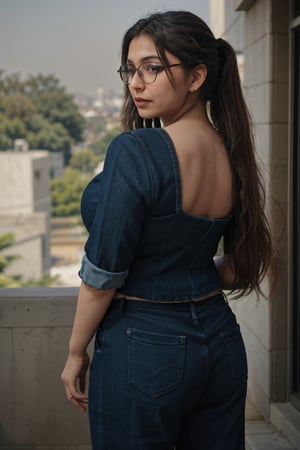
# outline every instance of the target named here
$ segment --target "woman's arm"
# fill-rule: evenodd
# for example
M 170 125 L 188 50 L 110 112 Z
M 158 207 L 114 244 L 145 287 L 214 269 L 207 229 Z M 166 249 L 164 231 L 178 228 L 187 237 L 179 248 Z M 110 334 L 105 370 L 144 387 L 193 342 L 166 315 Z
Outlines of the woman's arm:
M 103 318 L 115 294 L 116 289 L 100 290 L 93 288 L 82 282 L 80 287 L 75 316 L 69 346 L 69 353 L 66 364 L 61 376 L 62 380 L 64 384 L 67 397 L 74 405 L 85 411 L 88 398 L 84 393 L 86 384 L 86 373 L 89 366 L 89 358 L 86 350 L 96 330 Z M 79 381 L 79 391 L 77 387 Z
M 107 152 L 100 185 L 96 187 L 94 192 L 87 188 L 83 197 L 83 210 L 88 211 L 87 216 L 89 224 L 89 234 L 85 247 L 85 253 L 79 273 L 83 282 L 80 289 L 77 308 L 69 348 L 69 354 L 62 377 L 68 399 L 76 406 L 84 410 L 86 409 L 87 396 L 84 394 L 86 375 L 89 364 L 89 359 L 86 349 L 97 328 L 104 316 L 117 289 L 124 285 L 130 265 L 137 247 L 147 207 L 154 201 L 153 194 L 152 180 L 146 154 L 146 145 L 142 145 L 140 139 L 132 132 L 121 134 L 113 140 Z
M 232 256 L 231 254 L 225 254 L 223 255 L 214 257 L 214 262 L 220 278 L 221 282 L 221 288 L 225 290 L 230 290 L 234 288 L 234 283 L 235 275 Z

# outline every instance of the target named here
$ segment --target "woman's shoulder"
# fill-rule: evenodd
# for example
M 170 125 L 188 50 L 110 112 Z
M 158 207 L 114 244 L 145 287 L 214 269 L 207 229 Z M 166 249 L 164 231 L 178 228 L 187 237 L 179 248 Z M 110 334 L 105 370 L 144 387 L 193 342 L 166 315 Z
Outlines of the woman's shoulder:
M 113 138 L 108 150 L 108 153 L 115 152 L 119 153 L 122 152 L 135 154 L 136 152 L 140 152 L 149 157 L 157 157 L 154 155 L 160 154 L 163 148 L 172 147 L 172 143 L 166 132 L 160 128 L 141 128 L 122 132 Z
M 133 132 L 131 131 L 124 131 L 115 136 L 108 147 L 107 153 L 106 157 L 110 157 L 114 155 L 121 157 L 126 154 L 128 155 L 132 153 L 135 153 L 139 146 L 140 145 Z
M 107 154 L 110 160 L 113 159 L 121 164 L 124 163 L 134 166 L 146 165 L 150 174 L 150 178 L 159 180 L 161 179 L 165 180 L 167 173 L 174 174 L 174 165 L 177 169 L 177 162 L 174 147 L 172 142 L 166 131 L 162 128 L 140 128 L 120 133 L 115 137 Z
M 155 135 L 155 131 L 153 134 L 154 129 L 145 129 L 141 128 L 143 129 L 137 129 L 126 131 L 124 131 L 120 133 L 113 138 L 111 142 L 110 147 L 118 146 L 120 145 L 139 146 L 142 142 L 146 142 L 148 139 L 148 141 L 154 138 Z
M 160 146 L 157 141 L 158 137 L 154 130 L 142 129 L 136 129 L 134 130 L 124 131 L 114 137 L 109 146 L 105 158 L 104 169 L 122 167 L 129 167 L 137 171 L 144 170 L 145 166 L 149 173 L 152 172 L 154 166 L 157 159 L 158 149 Z

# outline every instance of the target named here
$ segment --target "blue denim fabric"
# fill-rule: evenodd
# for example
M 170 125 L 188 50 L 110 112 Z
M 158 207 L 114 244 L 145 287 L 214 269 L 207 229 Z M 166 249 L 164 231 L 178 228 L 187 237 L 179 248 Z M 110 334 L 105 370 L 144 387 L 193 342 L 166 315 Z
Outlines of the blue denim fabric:
M 213 219 L 189 215 L 182 210 L 181 185 L 179 166 L 175 149 L 166 131 L 162 129 L 140 129 L 131 132 L 123 133 L 114 139 L 108 150 L 103 172 L 95 177 L 85 190 L 82 200 L 82 218 L 89 232 L 89 236 L 85 246 L 84 266 L 79 273 L 84 282 L 98 289 L 104 289 L 108 286 L 118 288 L 123 294 L 152 300 L 182 302 L 198 297 L 220 287 L 220 282 L 213 260 L 218 244 L 232 217 Z M 111 280 L 107 279 L 111 273 Z
M 120 272 L 115 273 L 106 271 L 95 266 L 87 259 L 85 254 L 82 259 L 79 275 L 81 278 L 85 280 L 85 283 L 97 289 L 108 289 L 121 287 L 124 283 L 125 280 L 128 275 L 128 270 Z
M 173 304 L 119 300 L 114 299 L 96 334 L 95 347 L 90 369 L 89 400 L 90 425 L 93 450 L 182 450 L 245 450 L 244 425 L 244 414 L 247 383 L 247 364 L 245 350 L 239 328 L 234 315 L 221 294 L 199 302 L 187 302 Z

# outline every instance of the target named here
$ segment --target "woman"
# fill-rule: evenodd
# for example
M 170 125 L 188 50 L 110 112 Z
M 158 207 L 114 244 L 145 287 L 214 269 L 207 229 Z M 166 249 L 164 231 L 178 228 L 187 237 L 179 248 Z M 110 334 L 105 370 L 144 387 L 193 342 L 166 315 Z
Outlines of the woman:
M 122 117 L 125 132 L 114 139 L 108 150 L 103 172 L 88 185 L 82 198 L 82 215 L 89 234 L 79 275 L 82 279 L 66 365 L 62 375 L 67 397 L 73 405 L 85 410 L 88 401 L 93 449 L 152 450 L 218 450 L 244 450 L 244 415 L 247 379 L 247 361 L 239 327 L 221 289 L 229 289 L 239 296 L 259 289 L 260 282 L 265 275 L 271 262 L 271 238 L 263 207 L 263 192 L 256 165 L 247 109 L 242 95 L 235 54 L 231 46 L 222 39 L 216 39 L 203 20 L 188 12 L 172 11 L 153 14 L 139 21 L 127 31 L 123 40 L 122 63 L 119 73 L 126 89 Z M 84 392 L 89 359 L 86 349 L 96 331 L 95 348 L 90 370 L 89 397 Z M 214 258 L 222 236 L 224 240 L 224 255 Z

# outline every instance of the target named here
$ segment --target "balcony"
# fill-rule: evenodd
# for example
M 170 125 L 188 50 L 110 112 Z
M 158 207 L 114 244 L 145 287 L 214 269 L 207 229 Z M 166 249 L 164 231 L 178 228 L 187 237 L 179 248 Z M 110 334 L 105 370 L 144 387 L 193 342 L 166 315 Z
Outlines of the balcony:
M 48 289 L 0 289 L 1 388 L 2 392 L 0 406 L 0 450 L 90 450 L 88 422 L 88 416 L 72 407 L 66 400 L 63 386 L 60 380 L 60 374 L 66 359 L 68 343 L 75 307 L 78 288 L 52 288 Z M 286 443 L 271 425 L 266 424 L 254 406 L 248 401 L 247 410 L 247 449 L 284 448 L 294 448 Z M 266 442 L 273 445 L 269 447 L 264 446 Z M 284 443 L 284 447 L 275 446 Z
M 1 423 L 0 428 L 0 449 L 29 449 L 58 450 L 90 450 L 89 441 L 88 416 L 72 407 L 66 400 L 63 386 L 60 380 L 60 374 L 65 362 L 74 311 L 77 292 L 77 288 L 53 288 L 49 289 L 0 289 L 1 376 L 1 386 L 2 392 L 0 406 Z

